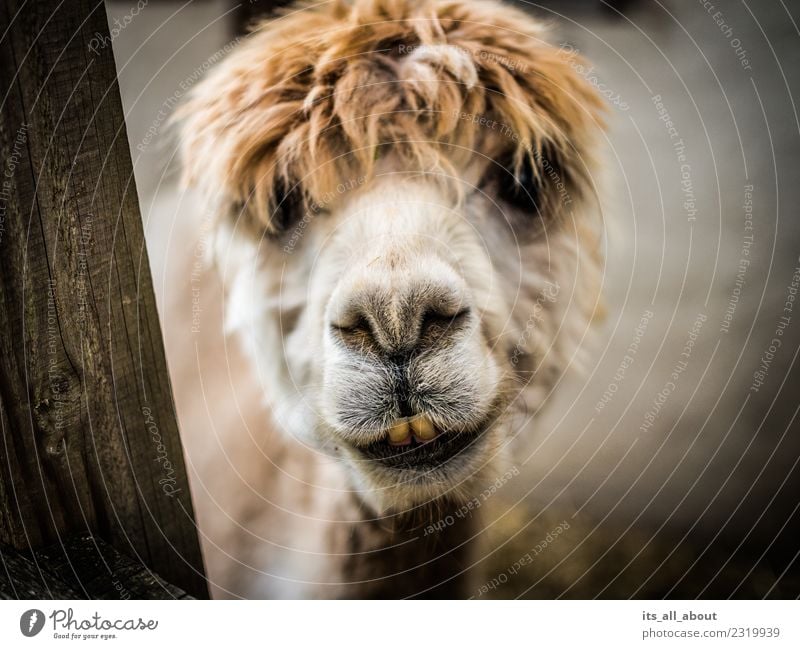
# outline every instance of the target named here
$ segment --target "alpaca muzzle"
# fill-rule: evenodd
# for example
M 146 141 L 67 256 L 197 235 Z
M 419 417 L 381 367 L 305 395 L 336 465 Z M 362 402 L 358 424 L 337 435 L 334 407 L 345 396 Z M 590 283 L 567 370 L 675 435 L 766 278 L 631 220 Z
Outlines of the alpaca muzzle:
M 489 424 L 480 405 L 482 352 L 479 318 L 466 285 L 451 271 L 434 259 L 408 264 L 395 263 L 393 268 L 382 267 L 375 262 L 343 279 L 331 299 L 328 311 L 330 349 L 326 385 L 330 392 L 339 434 L 361 457 L 387 469 L 426 470 L 441 466 L 468 449 Z
M 493 267 L 462 213 L 431 185 L 406 182 L 396 185 L 384 183 L 352 200 L 344 209 L 342 223 L 334 235 L 332 250 L 342 274 L 336 278 L 323 312 L 323 366 L 321 408 L 326 430 L 354 463 L 355 470 L 366 475 L 395 470 L 412 471 L 419 481 L 444 484 L 443 475 L 453 477 L 480 460 L 483 434 L 493 425 L 502 376 L 497 349 L 483 320 Z M 326 257 L 319 265 L 335 261 Z

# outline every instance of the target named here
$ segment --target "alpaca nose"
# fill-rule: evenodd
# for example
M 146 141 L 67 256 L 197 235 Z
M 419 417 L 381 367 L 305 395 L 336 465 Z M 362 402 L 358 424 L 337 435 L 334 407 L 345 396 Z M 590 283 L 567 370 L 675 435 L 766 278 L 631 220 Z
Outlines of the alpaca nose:
M 398 363 L 398 359 L 404 359 L 412 352 L 445 344 L 466 327 L 470 321 L 471 311 L 465 291 L 452 283 L 429 280 L 402 285 L 393 282 L 377 284 L 367 287 L 362 286 L 337 302 L 339 307 L 331 311 L 331 327 L 345 345 L 365 353 L 382 353 L 393 363 Z

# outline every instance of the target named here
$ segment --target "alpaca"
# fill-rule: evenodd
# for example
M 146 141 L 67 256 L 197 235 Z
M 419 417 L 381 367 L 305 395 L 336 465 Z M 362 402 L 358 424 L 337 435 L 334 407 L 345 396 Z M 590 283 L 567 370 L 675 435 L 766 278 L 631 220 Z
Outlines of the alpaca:
M 546 43 L 546 30 L 530 15 L 490 0 L 351 0 L 296 7 L 258 25 L 194 91 L 178 113 L 185 183 L 200 189 L 215 215 L 214 250 L 225 277 L 226 327 L 236 333 L 257 380 L 251 383 L 281 436 L 264 458 L 242 457 L 266 481 L 261 497 L 290 493 L 296 508 L 291 515 L 254 502 L 217 523 L 237 530 L 236 548 L 207 567 L 221 594 L 261 597 L 463 597 L 474 584 L 475 515 L 448 516 L 507 472 L 510 444 L 524 431 L 565 369 L 580 363 L 583 337 L 598 314 L 602 274 L 601 223 L 595 184 L 604 105 L 593 88 L 575 72 L 577 56 Z

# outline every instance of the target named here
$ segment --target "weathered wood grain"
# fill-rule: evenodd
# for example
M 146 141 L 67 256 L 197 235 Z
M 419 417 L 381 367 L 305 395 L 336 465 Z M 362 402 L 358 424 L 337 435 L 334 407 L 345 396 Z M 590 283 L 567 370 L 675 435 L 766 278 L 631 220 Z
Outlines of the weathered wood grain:
M 68 538 L 62 542 L 33 552 L 22 553 L 7 546 L 0 545 L 0 599 L 140 599 L 192 599 L 184 591 L 168 583 L 143 565 L 132 560 L 117 551 L 99 538 L 84 534 Z
M 30 557 L 23 554 L 12 548 L 0 544 L 0 599 L 78 599 L 87 597 L 85 593 L 70 586 L 48 572 L 47 568 L 39 565 Z
M 72 2 L 1 0 L 0 9 L 0 96 L 2 115 L 0 122 L 0 332 L 0 540 L 22 550 L 56 543 L 63 534 L 90 532 L 107 539 L 114 547 L 195 596 L 206 596 L 207 592 L 150 275 L 111 47 L 89 49 L 92 39 L 109 37 L 103 2 L 76 0 Z

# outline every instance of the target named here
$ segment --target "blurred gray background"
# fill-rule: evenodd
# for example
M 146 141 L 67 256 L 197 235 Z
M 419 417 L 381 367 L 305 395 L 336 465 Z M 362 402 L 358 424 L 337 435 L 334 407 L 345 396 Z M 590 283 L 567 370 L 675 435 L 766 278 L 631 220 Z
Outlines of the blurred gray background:
M 714 0 L 710 2 L 558 2 L 524 5 L 553 24 L 553 41 L 578 50 L 595 66 L 584 73 L 601 83 L 610 97 L 608 174 L 611 190 L 606 205 L 608 260 L 604 281 L 609 313 L 587 372 L 565 378 L 547 412 L 514 458 L 522 474 L 504 486 L 484 513 L 488 542 L 482 566 L 490 577 L 504 572 L 564 519 L 571 527 L 538 559 L 506 579 L 490 596 L 515 597 L 728 597 L 797 597 L 800 542 L 800 455 L 799 394 L 800 304 L 784 312 L 794 274 L 800 269 L 800 124 L 794 98 L 800 86 L 800 3 Z M 189 332 L 192 274 L 172 260 L 202 251 L 203 208 L 180 193 L 165 119 L 197 79 L 223 54 L 254 9 L 226 2 L 151 2 L 128 22 L 132 2 L 107 2 L 111 27 L 119 25 L 113 41 L 136 176 L 175 391 L 197 501 L 209 498 L 209 481 L 192 455 L 211 436 L 209 407 L 225 397 L 208 368 L 202 394 L 196 388 L 204 347 Z M 205 295 L 219 291 L 210 278 L 203 279 Z M 696 338 L 688 357 L 680 354 L 691 337 Z M 675 129 L 671 137 L 663 114 L 667 113 Z M 238 426 L 235 416 L 216 425 Z

